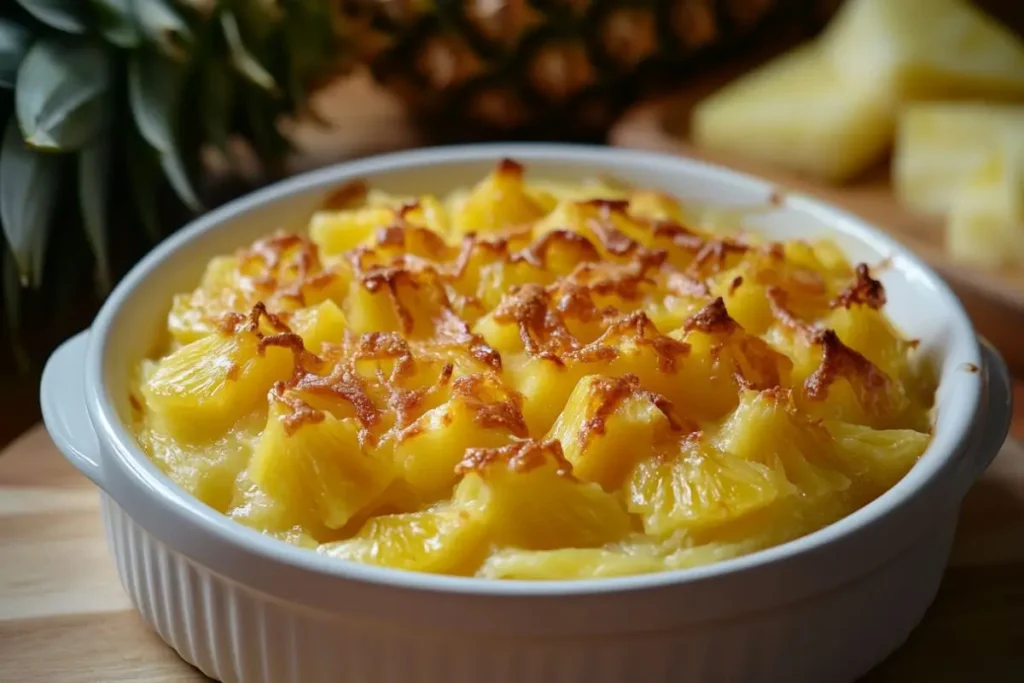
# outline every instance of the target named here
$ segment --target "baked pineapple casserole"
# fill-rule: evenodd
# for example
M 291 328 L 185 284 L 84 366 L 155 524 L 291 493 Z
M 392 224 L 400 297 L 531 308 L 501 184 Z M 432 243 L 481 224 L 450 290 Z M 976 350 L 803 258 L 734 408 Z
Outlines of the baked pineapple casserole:
M 278 233 L 209 263 L 197 290 L 174 297 L 161 349 L 138 367 L 131 398 L 138 441 L 160 468 L 185 490 L 243 525 L 331 557 L 422 572 L 518 579 L 575 579 L 654 572 L 712 563 L 785 542 L 828 525 L 878 497 L 907 473 L 928 445 L 934 380 L 884 314 L 885 292 L 866 265 L 851 265 L 831 242 L 770 242 L 753 235 L 701 229 L 684 205 L 657 192 L 589 182 L 569 186 L 527 181 L 520 165 L 506 160 L 474 187 L 448 196 L 392 197 L 353 183 L 335 192 L 302 233 Z

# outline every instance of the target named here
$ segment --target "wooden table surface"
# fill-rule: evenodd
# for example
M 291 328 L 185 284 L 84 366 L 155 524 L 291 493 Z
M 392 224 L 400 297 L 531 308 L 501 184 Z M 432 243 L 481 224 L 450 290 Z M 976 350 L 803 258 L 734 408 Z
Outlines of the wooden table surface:
M 207 681 L 152 634 L 134 611 L 116 576 L 114 564 L 107 553 L 99 517 L 97 490 L 62 459 L 42 427 L 36 426 L 0 455 L 0 683 L 106 683 L 140 681 L 158 683 Z M 966 500 L 952 562 L 935 605 L 907 645 L 862 683 L 1005 683 L 1024 681 L 1024 448 L 1011 440 Z M 1018 383 L 1014 436 L 1024 439 L 1024 383 Z

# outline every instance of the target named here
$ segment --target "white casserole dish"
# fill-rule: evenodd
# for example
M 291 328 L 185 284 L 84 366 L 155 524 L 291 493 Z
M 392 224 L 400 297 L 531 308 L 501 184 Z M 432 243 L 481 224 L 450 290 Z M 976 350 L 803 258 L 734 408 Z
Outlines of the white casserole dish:
M 995 351 L 979 343 L 959 302 L 935 274 L 891 239 L 838 210 L 792 195 L 778 202 L 769 183 L 690 160 L 617 149 L 545 145 L 481 145 L 413 151 L 368 159 L 299 176 L 216 210 L 164 242 L 135 267 L 110 296 L 90 329 L 69 340 L 54 353 L 45 370 L 41 389 L 45 425 L 66 458 L 101 488 L 108 540 L 126 590 L 146 621 L 187 660 L 212 677 L 226 682 L 299 683 L 656 683 L 662 681 L 705 683 L 825 683 L 856 680 L 901 644 L 931 603 L 946 564 L 962 498 L 1003 444 L 1012 410 L 1009 372 Z M 151 348 L 174 293 L 194 287 L 209 257 L 237 247 L 278 227 L 300 228 L 329 192 L 351 178 L 367 178 L 373 186 L 399 193 L 439 192 L 474 182 L 504 157 L 515 158 L 537 177 L 573 179 L 600 174 L 707 203 L 761 208 L 748 223 L 778 236 L 831 234 L 858 261 L 891 263 L 880 272 L 889 296 L 888 312 L 937 362 L 941 375 L 933 444 L 907 477 L 879 499 L 847 518 L 807 537 L 745 557 L 681 572 L 576 582 L 502 582 L 409 573 L 342 562 L 262 536 L 196 501 L 159 472 L 136 445 L 126 420 L 128 368 Z

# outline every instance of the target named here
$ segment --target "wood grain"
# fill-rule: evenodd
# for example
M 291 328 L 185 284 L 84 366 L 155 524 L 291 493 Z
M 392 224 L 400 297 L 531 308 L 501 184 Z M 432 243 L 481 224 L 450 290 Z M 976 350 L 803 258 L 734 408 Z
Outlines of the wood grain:
M 109 683 L 133 681 L 160 683 L 207 681 L 156 637 L 133 611 L 106 550 L 95 487 L 63 460 L 42 428 L 35 427 L 0 455 L 0 683 Z M 1011 440 L 966 500 L 952 562 L 935 604 L 906 645 L 861 683 L 1009 683 L 1024 679 L 1024 450 Z M 1014 435 L 1024 439 L 1024 383 L 1018 383 Z
M 1024 374 L 1024 345 L 1019 344 L 1019 335 L 1024 326 L 1024 270 L 986 270 L 963 265 L 950 258 L 944 247 L 944 228 L 941 220 L 918 215 L 903 208 L 892 193 L 887 162 L 849 185 L 830 186 L 760 163 L 732 155 L 700 149 L 688 141 L 690 110 L 706 95 L 751 67 L 749 62 L 730 66 L 676 95 L 638 105 L 624 116 L 610 132 L 609 140 L 612 145 L 680 155 L 706 161 L 765 178 L 777 184 L 780 188 L 815 197 L 848 211 L 887 232 L 927 262 L 949 282 L 964 304 L 979 331 L 991 340 L 1018 374 Z

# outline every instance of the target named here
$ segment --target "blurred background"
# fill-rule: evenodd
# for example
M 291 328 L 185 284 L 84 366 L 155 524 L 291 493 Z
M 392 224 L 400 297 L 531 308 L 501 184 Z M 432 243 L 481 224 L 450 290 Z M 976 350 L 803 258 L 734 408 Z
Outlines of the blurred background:
M 845 206 L 893 233 L 940 270 L 967 303 L 980 328 L 1021 368 L 1017 337 L 1024 324 L 1024 151 L 1024 77 L 1024 1 L 1011 0 L 480 0 L 455 3 L 402 0 L 297 0 L 286 3 L 203 0 L 15 0 L 0 8 L 0 112 L 6 125 L 0 156 L 0 221 L 3 225 L 0 447 L 38 421 L 38 380 L 43 362 L 58 342 L 87 326 L 110 288 L 146 251 L 201 212 L 283 176 L 338 161 L 403 148 L 482 140 L 556 140 L 624 145 L 699 156 L 760 173 Z

